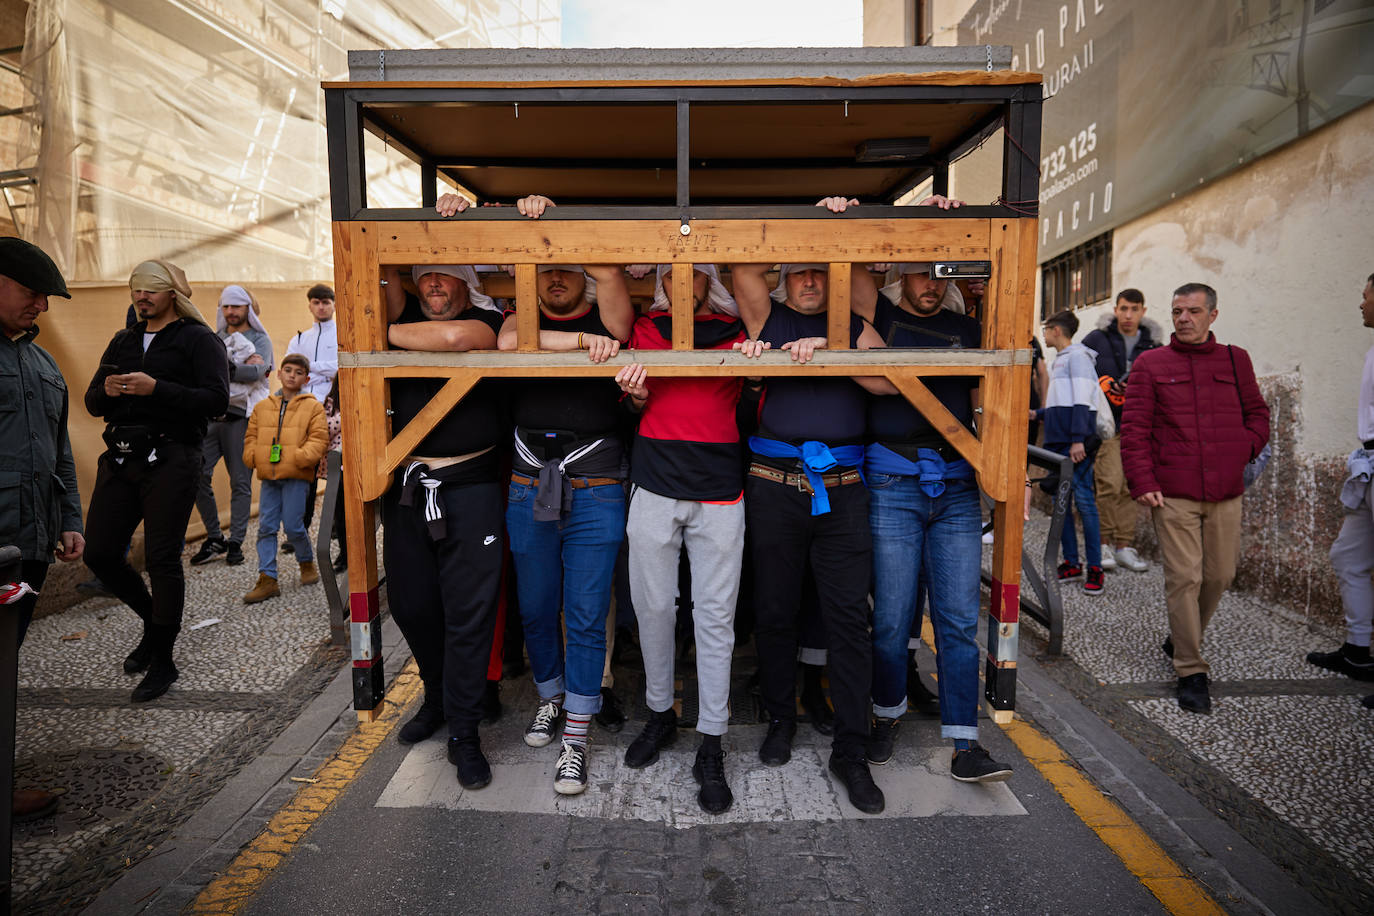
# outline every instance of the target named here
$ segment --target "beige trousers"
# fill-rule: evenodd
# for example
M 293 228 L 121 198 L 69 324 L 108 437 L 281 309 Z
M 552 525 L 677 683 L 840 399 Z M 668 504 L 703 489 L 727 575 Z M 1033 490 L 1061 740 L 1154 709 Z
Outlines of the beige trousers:
M 1238 496 L 1221 502 L 1202 502 L 1176 497 L 1165 497 L 1164 507 L 1151 509 L 1163 561 L 1169 625 L 1174 649 L 1173 663 L 1178 677 L 1209 672 L 1209 666 L 1200 653 L 1203 633 L 1218 605 L 1221 596 L 1234 579 L 1239 555 L 1242 497 Z
M 1100 524 L 1102 542 L 1117 547 L 1133 545 L 1139 513 L 1137 504 L 1132 498 L 1124 476 L 1120 450 L 1120 437 L 1116 436 L 1102 443 L 1094 461 L 1095 492 Z

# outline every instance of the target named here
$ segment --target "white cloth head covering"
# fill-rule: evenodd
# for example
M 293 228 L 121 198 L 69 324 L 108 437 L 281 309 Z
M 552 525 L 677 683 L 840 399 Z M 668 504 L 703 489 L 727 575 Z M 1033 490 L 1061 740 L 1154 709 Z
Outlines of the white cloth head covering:
M 249 326 L 263 333 L 268 333 L 260 319 L 260 305 L 253 295 L 243 287 L 235 284 L 227 286 L 223 289 L 219 297 L 219 305 L 250 305 L 247 315 Z M 217 308 L 217 318 L 216 327 L 219 332 L 227 330 L 227 323 L 222 311 Z
M 150 260 L 141 263 L 133 269 L 129 280 L 130 291 L 140 289 L 155 292 L 171 290 L 175 293 L 174 310 L 178 316 L 195 320 L 208 327 L 207 323 L 197 308 L 191 301 L 191 289 L 183 271 L 169 262 L 161 260 Z
M 775 301 L 781 303 L 786 301 L 786 278 L 789 273 L 806 270 L 819 270 L 828 272 L 829 264 L 825 263 L 799 263 L 780 265 L 778 283 L 774 290 L 769 295 Z
M 902 296 L 902 279 L 904 275 L 914 273 L 929 273 L 932 268 L 931 262 L 912 262 L 898 264 L 894 271 L 896 275 L 894 280 L 881 288 L 881 293 L 894 303 L 898 303 Z M 966 306 L 961 292 L 956 283 L 951 280 L 947 285 L 940 307 L 958 314 L 965 314 Z
M 444 265 L 422 264 L 412 266 L 412 278 L 418 287 L 421 277 L 429 273 L 438 273 L 454 277 L 463 281 L 466 285 L 470 304 L 474 307 L 497 311 L 497 307 L 491 297 L 482 291 L 475 269 L 469 265 Z
M 590 304 L 595 305 L 597 301 L 597 284 L 594 278 L 587 274 L 582 265 L 552 264 L 540 264 L 537 268 L 537 273 L 542 273 L 557 270 L 568 272 L 582 272 L 584 279 L 584 299 Z
M 721 282 L 717 266 L 713 264 L 697 264 L 693 266 L 694 272 L 701 272 L 709 277 L 707 304 L 712 311 L 734 317 L 740 316 L 738 304 Z M 653 301 L 650 311 L 664 311 L 672 309 L 664 288 L 664 276 L 672 269 L 672 265 L 659 264 L 656 269 L 656 276 Z

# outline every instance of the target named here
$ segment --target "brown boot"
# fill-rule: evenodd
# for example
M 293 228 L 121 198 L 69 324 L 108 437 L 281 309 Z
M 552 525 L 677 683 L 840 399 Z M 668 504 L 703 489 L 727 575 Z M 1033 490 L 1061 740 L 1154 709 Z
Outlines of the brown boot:
M 319 581 L 319 575 L 315 563 L 311 561 L 304 561 L 299 563 L 300 579 L 300 585 L 305 586 L 314 584 Z
M 245 604 L 252 604 L 261 602 L 280 595 L 277 579 L 264 573 L 260 573 L 257 583 L 251 591 L 244 596 L 243 600 Z
M 55 812 L 58 805 L 58 796 L 43 790 L 35 789 L 15 789 L 12 794 L 12 817 L 15 822 L 22 822 L 48 816 Z

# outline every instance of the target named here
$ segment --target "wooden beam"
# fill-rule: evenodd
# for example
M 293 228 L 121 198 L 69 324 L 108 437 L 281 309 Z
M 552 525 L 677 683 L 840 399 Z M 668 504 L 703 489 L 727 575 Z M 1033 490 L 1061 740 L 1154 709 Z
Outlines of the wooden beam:
M 482 377 L 475 369 L 451 376 L 448 381 L 386 446 L 383 465 L 378 471 L 388 476 L 412 453 L 424 438 L 472 388 Z
M 461 251 L 464 262 L 478 264 L 528 262 L 544 264 L 591 263 L 598 264 L 665 263 L 895 262 L 949 259 L 982 260 L 988 257 L 990 220 L 974 218 L 723 220 L 694 220 L 690 235 L 681 235 L 679 222 L 667 220 L 613 220 L 595 222 L 593 231 L 579 221 L 463 221 L 461 215 L 445 221 L 388 222 L 378 238 L 379 254 L 386 264 L 453 263 L 455 251 Z
M 385 369 L 389 377 L 406 377 L 411 369 L 475 369 L 486 375 L 506 377 L 535 377 L 561 373 L 579 376 L 613 374 L 620 367 L 636 361 L 667 375 L 770 375 L 812 374 L 827 375 L 882 374 L 890 367 L 918 369 L 917 375 L 980 375 L 984 367 L 1030 366 L 1031 349 L 1010 351 L 981 350 L 880 348 L 867 350 L 817 351 L 812 361 L 800 367 L 783 351 L 766 351 L 757 359 L 746 359 L 735 351 L 684 352 L 678 351 L 627 349 L 603 364 L 592 364 L 585 353 L 550 351 L 516 354 L 508 351 L 480 350 L 459 353 L 392 350 L 369 352 L 339 352 L 340 367 Z M 418 370 L 416 377 L 434 374 Z
M 886 373 L 888 378 L 937 431 L 978 471 L 983 465 L 984 444 L 966 429 L 918 377 L 919 369 L 909 368 L 901 370 L 891 369 Z
M 692 265 L 687 263 L 675 263 L 671 272 L 672 294 L 672 347 L 674 351 L 692 350 L 694 346 L 694 271 Z
M 537 267 L 533 264 L 518 264 L 516 268 L 516 293 L 517 349 L 522 352 L 530 352 L 539 350 L 539 314 L 537 284 Z
M 830 263 L 827 279 L 828 283 L 827 326 L 828 348 L 832 350 L 850 350 L 851 282 L 851 263 Z

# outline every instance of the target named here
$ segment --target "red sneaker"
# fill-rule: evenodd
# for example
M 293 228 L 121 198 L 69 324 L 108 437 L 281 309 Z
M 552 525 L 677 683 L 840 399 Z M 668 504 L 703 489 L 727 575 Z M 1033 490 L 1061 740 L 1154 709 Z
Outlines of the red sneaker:
M 1057 568 L 1057 579 L 1061 581 L 1080 577 L 1083 573 L 1083 569 L 1080 565 L 1061 562 Z
M 1104 588 L 1104 570 L 1099 566 L 1091 566 L 1087 568 L 1086 577 L 1082 587 L 1084 592 L 1091 594 L 1099 594 L 1103 592 Z

